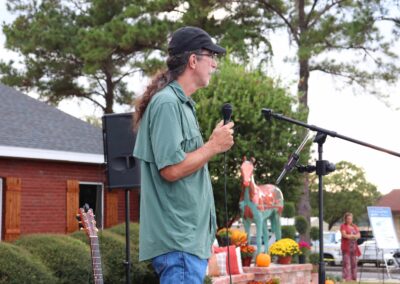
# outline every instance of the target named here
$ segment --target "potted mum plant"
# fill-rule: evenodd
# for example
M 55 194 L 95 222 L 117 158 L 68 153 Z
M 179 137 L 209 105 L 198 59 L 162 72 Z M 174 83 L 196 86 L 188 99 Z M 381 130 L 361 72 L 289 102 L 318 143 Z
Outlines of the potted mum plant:
M 278 263 L 281 264 L 290 264 L 291 262 L 292 256 L 300 254 L 300 251 L 299 246 L 294 240 L 287 238 L 285 238 L 278 241 L 271 245 L 270 250 L 270 254 L 276 256 L 278 256 Z
M 228 246 L 231 244 L 231 240 L 230 240 L 232 233 L 232 229 L 224 227 L 217 231 L 216 237 L 219 245 L 221 247 Z
M 305 241 L 301 241 L 297 244 L 299 245 L 299 249 L 301 253 L 299 256 L 299 263 L 306 263 L 307 258 L 310 253 L 311 247 L 309 243 Z
M 250 266 L 252 258 L 253 258 L 256 248 L 253 246 L 249 245 L 245 245 L 240 247 L 242 261 L 242 265 L 245 266 Z

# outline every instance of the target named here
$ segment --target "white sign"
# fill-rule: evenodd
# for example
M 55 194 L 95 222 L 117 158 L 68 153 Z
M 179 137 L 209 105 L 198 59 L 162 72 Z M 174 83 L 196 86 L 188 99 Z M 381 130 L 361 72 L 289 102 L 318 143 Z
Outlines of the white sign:
M 374 236 L 376 240 L 377 246 L 380 249 L 400 249 L 399 244 L 395 230 L 391 210 L 389 207 L 367 207 L 370 223 L 372 227 Z

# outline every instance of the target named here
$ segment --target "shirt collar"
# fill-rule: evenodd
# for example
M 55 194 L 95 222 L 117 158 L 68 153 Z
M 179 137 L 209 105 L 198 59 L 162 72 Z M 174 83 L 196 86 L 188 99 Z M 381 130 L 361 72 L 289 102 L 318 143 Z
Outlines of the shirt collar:
M 192 98 L 185 95 L 182 88 L 179 83 L 175 80 L 169 84 L 174 91 L 174 92 L 179 99 L 180 99 L 182 103 L 189 103 L 193 108 L 196 104 Z

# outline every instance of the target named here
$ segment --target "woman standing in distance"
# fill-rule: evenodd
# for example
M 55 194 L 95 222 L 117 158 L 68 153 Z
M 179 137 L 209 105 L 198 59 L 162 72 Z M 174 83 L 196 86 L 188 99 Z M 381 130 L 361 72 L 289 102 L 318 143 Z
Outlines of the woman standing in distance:
M 344 223 L 341 225 L 340 230 L 342 236 L 341 241 L 341 247 L 343 258 L 343 264 L 342 276 L 345 281 L 357 280 L 357 259 L 361 254 L 360 250 L 357 244 L 357 241 L 360 237 L 360 232 L 357 226 L 353 222 L 353 214 L 348 212 L 344 216 Z

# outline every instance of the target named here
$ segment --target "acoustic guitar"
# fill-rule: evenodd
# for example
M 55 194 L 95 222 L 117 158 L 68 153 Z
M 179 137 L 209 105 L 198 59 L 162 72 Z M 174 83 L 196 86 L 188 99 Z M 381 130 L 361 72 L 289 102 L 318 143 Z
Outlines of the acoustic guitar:
M 100 250 L 98 238 L 97 233 L 98 229 L 96 227 L 96 223 L 94 217 L 93 210 L 89 207 L 87 203 L 83 207 L 79 209 L 79 213 L 77 214 L 77 218 L 82 229 L 85 230 L 90 242 L 91 256 L 93 273 L 94 283 L 97 284 L 103 284 L 103 275 L 102 270 Z

